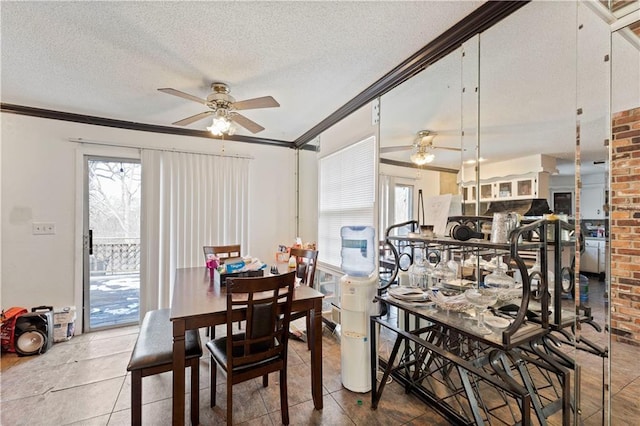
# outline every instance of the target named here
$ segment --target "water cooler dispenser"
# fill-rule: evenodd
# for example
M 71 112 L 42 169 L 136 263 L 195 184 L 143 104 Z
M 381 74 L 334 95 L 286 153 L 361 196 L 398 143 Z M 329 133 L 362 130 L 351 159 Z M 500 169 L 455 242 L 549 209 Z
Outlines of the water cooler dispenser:
M 364 393 L 371 390 L 370 327 L 370 316 L 377 313 L 377 305 L 372 302 L 377 292 L 378 280 L 375 265 L 375 230 L 371 227 L 359 227 L 351 226 L 341 228 L 342 246 L 342 271 L 346 274 L 340 279 L 341 335 L 341 374 L 343 386 L 351 391 Z

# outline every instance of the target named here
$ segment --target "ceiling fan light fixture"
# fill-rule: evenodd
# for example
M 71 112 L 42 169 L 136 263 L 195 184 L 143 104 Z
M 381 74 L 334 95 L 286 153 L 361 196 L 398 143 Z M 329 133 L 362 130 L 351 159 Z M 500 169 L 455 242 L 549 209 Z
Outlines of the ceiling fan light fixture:
M 420 166 L 429 163 L 433 161 L 435 157 L 434 154 L 427 152 L 423 151 L 419 151 L 414 153 L 410 156 L 411 161 L 415 164 Z
M 229 95 L 230 89 L 226 84 L 216 82 L 211 85 L 212 93 L 209 94 L 206 99 L 196 96 L 171 88 L 158 88 L 161 92 L 206 105 L 210 110 L 199 113 L 172 123 L 174 125 L 185 126 L 214 115 L 213 123 L 206 129 L 216 136 L 229 135 L 234 135 L 237 125 L 255 134 L 261 131 L 265 130 L 265 128 L 236 111 L 241 110 L 247 110 L 259 108 L 268 108 L 279 107 L 280 105 L 273 97 L 269 96 L 247 99 L 237 102 L 233 97 Z
M 221 136 L 224 134 L 229 135 L 233 135 L 235 132 L 235 128 L 232 123 L 229 119 L 227 115 L 227 111 L 222 109 L 218 109 L 215 113 L 211 126 L 206 128 L 215 136 Z

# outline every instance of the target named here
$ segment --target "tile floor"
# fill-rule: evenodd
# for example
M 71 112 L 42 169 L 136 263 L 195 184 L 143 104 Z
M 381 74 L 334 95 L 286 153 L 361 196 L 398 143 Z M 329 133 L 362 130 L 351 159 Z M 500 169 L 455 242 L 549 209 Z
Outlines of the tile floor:
M 130 425 L 130 376 L 125 370 L 138 332 L 137 326 L 80 335 L 67 342 L 55 344 L 45 355 L 18 358 L 15 354 L 3 354 L 0 363 L 0 425 Z M 314 410 L 310 392 L 309 355 L 304 342 L 292 340 L 290 346 L 288 387 L 291 425 L 449 425 L 448 421 L 413 396 L 406 394 L 395 381 L 386 387 L 378 409 L 374 411 L 370 409 L 370 395 L 351 392 L 341 386 L 340 345 L 329 329 L 323 333 L 323 366 L 324 410 Z M 614 342 L 611 371 L 612 381 L 612 425 L 637 425 L 640 414 L 640 370 L 636 369 L 639 348 Z M 275 374 L 268 388 L 262 388 L 260 379 L 236 386 L 234 396 L 234 424 L 280 425 L 279 396 Z M 143 425 L 171 424 L 171 374 L 166 373 L 143 379 Z M 600 406 L 602 374 L 602 359 L 590 354 L 576 353 L 583 367 L 582 415 L 579 424 L 602 425 Z M 223 373 L 218 374 L 217 407 L 209 409 L 208 360 L 204 356 L 201 361 L 200 386 L 200 420 L 202 425 L 226 425 L 226 392 Z M 593 282 L 590 288 L 590 297 L 593 305 L 597 305 L 599 283 Z M 585 330 L 595 342 L 601 340 L 604 334 Z M 186 424 L 189 418 L 189 403 L 186 395 Z M 221 325 L 216 332 L 224 335 L 225 329 Z
M 79 335 L 67 342 L 57 343 L 45 354 L 31 357 L 18 357 L 14 354 L 1 354 L 1 425 L 130 425 L 130 376 L 125 370 L 138 333 L 137 326 Z M 378 409 L 374 411 L 370 409 L 370 395 L 351 392 L 342 387 L 340 371 L 340 345 L 330 331 L 326 328 L 323 337 L 323 366 L 324 410 L 314 410 L 311 398 L 309 368 L 310 357 L 304 342 L 292 340 L 290 346 L 288 388 L 291 425 L 338 425 L 361 424 L 375 425 L 408 424 L 449 425 L 447 421 L 413 396 L 406 395 L 395 381 L 387 389 Z M 234 395 L 234 424 L 273 425 L 281 423 L 277 375 L 273 375 L 268 388 L 262 388 L 260 379 L 236 385 Z M 143 378 L 143 425 L 171 425 L 171 373 Z M 204 356 L 201 360 L 200 389 L 200 421 L 202 425 L 226 425 L 226 391 L 223 373 L 218 373 L 217 408 L 209 408 L 208 359 Z M 189 423 L 189 405 L 187 396 L 185 419 Z M 216 331 L 224 335 L 224 327 Z
M 602 377 L 611 377 L 611 426 L 640 425 L 640 371 L 637 367 L 637 360 L 640 355 L 640 347 L 618 342 L 613 339 L 609 347 L 611 370 L 603 372 L 603 359 L 595 355 L 580 351 L 568 351 L 578 362 L 581 366 L 582 371 L 581 386 L 581 419 L 579 423 L 590 426 L 602 425 Z M 603 327 L 605 323 L 605 311 L 608 301 L 605 296 L 605 284 L 593 276 L 589 276 L 589 298 L 586 305 L 592 308 L 592 312 L 595 322 Z M 604 332 L 599 332 L 585 324 L 580 331 L 581 335 L 601 346 L 609 346 L 608 335 Z M 574 300 L 565 300 L 566 306 L 573 304 Z

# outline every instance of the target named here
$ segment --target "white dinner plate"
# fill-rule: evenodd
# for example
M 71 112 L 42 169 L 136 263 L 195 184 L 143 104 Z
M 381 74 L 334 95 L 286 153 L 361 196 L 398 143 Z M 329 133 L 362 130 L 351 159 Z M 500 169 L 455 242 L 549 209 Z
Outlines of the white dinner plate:
M 510 321 L 504 318 L 493 316 L 489 316 L 485 317 L 484 322 L 487 326 L 495 328 L 504 328 L 508 327 L 511 323 Z
M 395 298 L 400 300 L 413 302 L 426 301 L 427 299 L 427 295 L 422 289 L 413 287 L 395 287 L 388 290 L 389 295 Z

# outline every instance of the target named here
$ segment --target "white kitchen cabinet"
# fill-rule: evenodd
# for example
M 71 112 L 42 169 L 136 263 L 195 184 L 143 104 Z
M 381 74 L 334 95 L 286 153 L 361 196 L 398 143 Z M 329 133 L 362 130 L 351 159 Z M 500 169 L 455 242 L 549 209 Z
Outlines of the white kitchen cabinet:
M 580 258 L 580 272 L 597 273 L 604 273 L 606 269 L 606 244 L 604 240 L 593 240 L 587 239 L 585 242 L 585 249 Z
M 480 188 L 480 201 L 492 201 L 528 198 L 536 198 L 538 194 L 537 179 L 533 178 L 519 178 L 521 179 L 505 180 L 500 180 L 493 182 L 485 183 L 481 183 Z
M 466 202 L 475 202 L 476 200 L 476 187 L 474 186 L 467 186 L 463 187 L 463 201 Z
M 581 210 L 580 214 L 583 219 L 601 219 L 605 217 L 604 205 L 605 203 L 605 196 L 604 185 L 586 185 L 581 188 L 580 204 Z
M 499 201 L 520 199 L 541 198 L 547 198 L 549 193 L 548 175 L 541 173 L 533 175 L 523 176 L 513 179 L 495 179 L 487 181 L 481 181 L 477 192 L 479 196 L 479 200 L 484 203 L 488 203 L 492 201 Z M 464 203 L 468 204 L 476 202 L 476 184 L 473 182 L 461 186 Z

